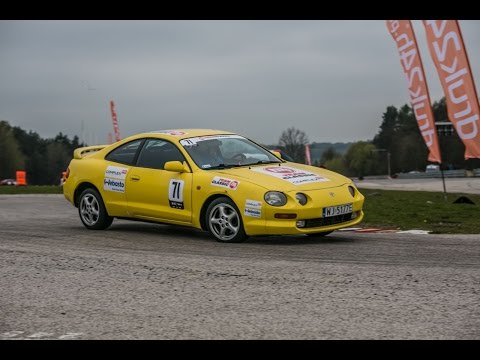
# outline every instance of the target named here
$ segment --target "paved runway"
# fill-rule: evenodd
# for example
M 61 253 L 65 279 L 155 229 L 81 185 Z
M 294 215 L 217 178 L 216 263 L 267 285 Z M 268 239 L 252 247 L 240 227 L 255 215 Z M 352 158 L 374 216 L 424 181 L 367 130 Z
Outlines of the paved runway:
M 443 186 L 442 179 L 425 179 L 380 179 L 370 180 L 366 179 L 361 181 L 356 179 L 355 184 L 360 188 L 394 190 L 411 190 L 442 192 L 444 191 Z M 445 178 L 445 185 L 447 193 L 457 193 L 480 194 L 480 178 Z
M 59 195 L 0 196 L 0 339 L 480 339 L 480 235 L 457 235 L 365 234 L 337 232 L 320 239 L 301 237 L 253 237 L 243 244 L 223 244 L 214 241 L 203 232 L 177 227 L 115 220 L 111 228 L 105 231 L 89 231 L 82 226 L 76 210 Z

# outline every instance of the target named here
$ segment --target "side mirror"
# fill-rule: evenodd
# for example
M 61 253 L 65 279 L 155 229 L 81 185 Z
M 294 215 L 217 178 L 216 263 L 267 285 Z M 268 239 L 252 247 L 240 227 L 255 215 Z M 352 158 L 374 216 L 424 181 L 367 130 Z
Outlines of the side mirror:
M 185 172 L 189 172 L 188 166 L 187 165 L 182 163 L 179 161 L 168 161 L 170 162 L 166 162 L 164 166 L 164 170 L 174 172 L 184 173 Z
M 270 152 L 279 158 L 282 159 L 281 153 L 277 151 L 274 150 L 270 150 Z

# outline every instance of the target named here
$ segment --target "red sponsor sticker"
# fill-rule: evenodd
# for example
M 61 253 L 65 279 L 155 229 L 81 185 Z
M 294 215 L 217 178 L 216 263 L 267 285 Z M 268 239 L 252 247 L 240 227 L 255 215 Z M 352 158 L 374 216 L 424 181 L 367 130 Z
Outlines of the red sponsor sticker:
M 282 167 L 265 167 L 264 170 L 275 173 L 284 174 L 291 174 L 296 172 L 296 170 L 290 168 Z

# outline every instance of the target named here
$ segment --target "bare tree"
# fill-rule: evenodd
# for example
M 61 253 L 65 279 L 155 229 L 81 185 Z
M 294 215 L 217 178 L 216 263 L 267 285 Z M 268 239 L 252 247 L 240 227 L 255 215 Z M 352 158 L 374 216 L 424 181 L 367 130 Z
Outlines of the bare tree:
M 286 130 L 282 132 L 279 141 L 279 145 L 283 147 L 286 153 L 293 158 L 295 162 L 301 163 L 305 163 L 305 146 L 309 141 L 307 136 L 305 132 L 295 128 L 296 127 L 291 127 Z

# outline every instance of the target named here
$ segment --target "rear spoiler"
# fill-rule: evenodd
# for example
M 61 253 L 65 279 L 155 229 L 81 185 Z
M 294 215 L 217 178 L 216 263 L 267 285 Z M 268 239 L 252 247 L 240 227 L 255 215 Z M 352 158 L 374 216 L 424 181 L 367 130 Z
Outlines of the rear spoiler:
M 103 149 L 104 148 L 108 146 L 109 145 L 95 145 L 93 146 L 83 147 L 75 149 L 73 155 L 74 159 L 81 159 L 85 156 Z

